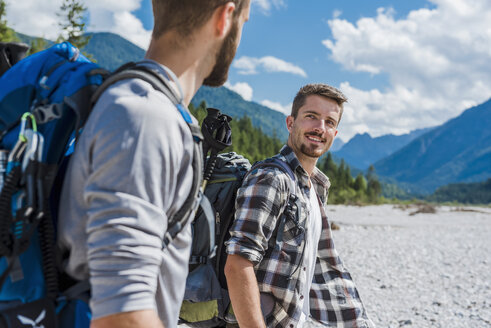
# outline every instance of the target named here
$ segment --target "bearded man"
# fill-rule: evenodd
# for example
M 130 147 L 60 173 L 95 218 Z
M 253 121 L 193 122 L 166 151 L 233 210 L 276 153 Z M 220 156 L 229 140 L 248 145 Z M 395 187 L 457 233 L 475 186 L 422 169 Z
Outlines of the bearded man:
M 84 128 L 65 177 L 59 215 L 58 246 L 64 254 L 63 268 L 70 280 L 90 282 L 90 309 L 92 313 L 91 328 L 116 327 L 176 327 L 180 308 L 184 295 L 191 245 L 191 228 L 189 219 L 179 226 L 180 231 L 174 236 L 170 223 L 172 217 L 179 217 L 181 208 L 198 193 L 194 176 L 199 176 L 199 165 L 193 166 L 193 160 L 201 156 L 196 154 L 197 122 L 187 108 L 193 96 L 202 84 L 218 87 L 227 80 L 228 70 L 240 41 L 243 24 L 249 19 L 250 0 L 153 0 L 154 27 L 151 41 L 144 60 L 137 66 L 156 75 L 155 84 L 140 78 L 127 78 L 112 85 L 100 96 Z M 155 85 L 168 85 L 165 93 Z M 194 217 L 192 212 L 185 217 Z
M 346 97 L 337 89 L 324 84 L 310 84 L 301 88 L 293 102 L 291 115 L 287 117 L 286 124 L 290 134 L 286 145 L 274 157 L 288 165 L 291 175 L 285 170 L 273 165 L 258 165 L 252 168 L 238 191 L 236 202 L 236 214 L 226 249 L 228 254 L 225 270 L 233 310 L 240 328 L 281 327 L 288 328 L 321 326 L 355 328 L 370 328 L 375 326 L 369 318 L 349 273 L 341 261 L 334 247 L 326 207 L 330 181 L 316 166 L 319 157 L 329 149 L 336 135 Z M 288 208 L 296 207 L 295 213 L 288 215 Z M 292 197 L 297 200 L 292 205 Z

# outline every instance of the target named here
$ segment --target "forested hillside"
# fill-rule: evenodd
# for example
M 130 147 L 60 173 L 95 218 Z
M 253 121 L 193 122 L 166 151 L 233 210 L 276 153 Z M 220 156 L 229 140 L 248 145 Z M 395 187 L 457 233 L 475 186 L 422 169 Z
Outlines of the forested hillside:
M 331 184 L 329 199 L 330 204 L 370 203 L 376 202 L 380 199 L 381 187 L 372 169 L 368 174 L 366 178 L 361 174 L 353 178 L 349 167 L 342 160 L 339 166 L 334 162 L 330 153 L 318 162 L 318 167 L 330 178 Z M 259 129 L 253 126 L 250 119 L 245 115 L 243 118 L 231 121 L 232 135 L 233 146 L 224 150 L 225 152 L 234 151 L 249 159 L 252 163 L 274 155 L 278 152 L 284 143 L 277 138 L 268 136 Z M 201 124 L 207 113 L 207 104 L 203 101 L 198 106 L 190 105 L 190 110 Z
M 230 123 L 232 130 L 232 146 L 225 149 L 226 152 L 233 151 L 246 157 L 252 163 L 274 155 L 279 151 L 283 144 L 278 138 L 270 137 L 259 129 L 253 126 L 250 118 L 246 116 L 239 119 L 233 119 Z M 198 106 L 194 106 L 191 102 L 189 106 L 190 112 L 199 120 L 200 126 L 207 114 L 207 105 L 205 101 L 202 101 Z
M 192 100 L 193 103 L 196 107 L 201 101 L 205 100 L 209 107 L 219 108 L 223 112 L 234 117 L 239 117 L 248 116 L 251 120 L 253 125 L 259 128 L 269 136 L 277 136 L 281 141 L 286 141 L 288 134 L 285 121 L 286 115 L 254 102 L 244 100 L 239 94 L 225 87 L 214 88 L 205 86 L 202 86 Z
M 457 202 L 465 204 L 491 204 L 491 178 L 483 182 L 473 183 L 464 183 L 452 184 L 438 188 L 433 195 L 429 196 L 427 200 L 438 202 Z
M 124 64 L 130 61 L 139 61 L 143 59 L 145 54 L 145 51 L 134 44 L 116 34 L 110 33 L 90 33 L 91 38 L 89 42 L 82 50 L 92 55 L 96 59 L 98 64 L 103 67 L 112 71 Z

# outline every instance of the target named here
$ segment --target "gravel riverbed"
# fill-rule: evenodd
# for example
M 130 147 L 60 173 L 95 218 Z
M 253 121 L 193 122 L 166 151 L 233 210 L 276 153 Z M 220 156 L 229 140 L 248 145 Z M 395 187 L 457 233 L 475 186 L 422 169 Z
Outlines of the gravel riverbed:
M 387 205 L 358 207 L 353 206 L 329 205 L 329 218 L 341 228 L 333 232 L 336 247 L 343 261 L 351 272 L 371 318 L 378 327 L 415 327 L 419 328 L 432 327 L 456 328 L 473 327 L 491 327 L 491 208 L 469 207 L 462 208 L 447 206 L 436 207 L 436 213 L 424 213 L 431 209 L 414 206 L 407 207 Z

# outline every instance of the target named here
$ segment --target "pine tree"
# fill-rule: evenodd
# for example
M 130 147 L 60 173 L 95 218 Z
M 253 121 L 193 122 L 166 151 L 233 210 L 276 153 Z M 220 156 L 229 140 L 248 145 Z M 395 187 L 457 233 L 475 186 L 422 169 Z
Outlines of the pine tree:
M 332 180 L 335 178 L 337 170 L 337 166 L 333 159 L 331 152 L 328 152 L 327 156 L 323 164 L 322 170 L 325 172 L 328 177 Z
M 368 196 L 371 201 L 376 201 L 378 197 L 380 197 L 382 190 L 381 185 L 377 178 L 373 165 L 370 165 L 369 170 L 368 168 L 367 179 L 368 180 L 367 187 L 367 192 Z
M 366 175 L 367 180 L 368 180 L 376 179 L 375 169 L 373 165 L 370 165 L 368 169 L 368 171 Z
M 358 174 L 354 182 L 354 186 L 353 186 L 356 191 L 361 191 L 359 192 L 365 193 L 367 189 L 367 183 L 365 179 L 361 173 L 359 174 Z
M 80 49 L 87 45 L 91 37 L 85 34 L 84 35 L 86 26 L 84 19 L 88 8 L 84 6 L 82 1 L 76 0 L 64 0 L 60 8 L 60 11 L 57 15 L 63 20 L 59 24 L 62 31 L 56 42 L 62 42 L 67 41 Z
M 336 178 L 337 184 L 336 186 L 338 190 L 344 189 L 347 187 L 346 182 L 345 176 L 346 166 L 344 159 L 341 159 L 338 169 L 336 173 Z
M 351 170 L 349 165 L 347 165 L 343 175 L 343 178 L 345 186 L 350 187 L 352 187 L 354 183 L 351 173 Z
M 5 17 L 6 15 L 6 8 L 7 6 L 4 0 L 0 0 L 0 42 L 12 42 L 19 41 L 14 31 L 7 26 L 7 21 Z

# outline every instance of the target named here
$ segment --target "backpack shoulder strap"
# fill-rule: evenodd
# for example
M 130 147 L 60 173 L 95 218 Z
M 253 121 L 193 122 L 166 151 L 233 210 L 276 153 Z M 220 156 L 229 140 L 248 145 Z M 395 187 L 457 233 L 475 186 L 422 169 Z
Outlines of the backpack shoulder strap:
M 251 169 L 250 172 L 254 169 L 264 167 L 272 167 L 277 168 L 281 171 L 289 176 L 289 180 L 288 186 L 290 194 L 294 194 L 296 189 L 296 178 L 294 173 L 288 162 L 281 160 L 278 156 L 274 156 L 255 163 Z
M 129 62 L 120 67 L 105 80 L 92 97 L 91 102 L 94 105 L 100 97 L 109 87 L 118 82 L 123 80 L 136 78 L 137 79 L 141 79 L 151 84 L 153 88 L 163 93 L 176 105 L 181 102 L 171 90 L 173 90 L 166 78 L 156 71 L 150 68 L 135 62 Z
M 276 244 L 281 244 L 283 239 L 283 228 L 287 219 L 292 219 L 299 227 L 300 225 L 299 221 L 301 216 L 301 208 L 302 210 L 301 202 L 299 198 L 296 194 L 296 178 L 294 173 L 291 167 L 287 162 L 282 160 L 276 156 L 272 157 L 256 163 L 253 166 L 253 168 L 264 167 L 273 167 L 277 168 L 290 177 L 288 185 L 289 190 L 289 194 L 287 198 L 287 203 L 284 211 L 277 225 L 276 230 L 277 231 L 275 240 Z
M 92 106 L 96 103 L 104 91 L 112 85 L 120 81 L 128 79 L 141 79 L 152 85 L 154 89 L 161 92 L 172 101 L 187 124 L 193 136 L 194 141 L 193 160 L 192 164 L 193 172 L 193 184 L 189 194 L 181 208 L 173 215 L 169 219 L 169 225 L 163 241 L 163 248 L 165 248 L 177 235 L 183 228 L 197 208 L 201 201 L 202 195 L 200 188 L 203 174 L 202 151 L 201 143 L 203 138 L 199 125 L 193 122 L 190 115 L 182 103 L 182 100 L 177 97 L 173 91 L 168 79 L 157 71 L 152 69 L 147 66 L 132 62 L 122 66 L 111 75 L 105 81 L 94 94 L 91 100 Z

